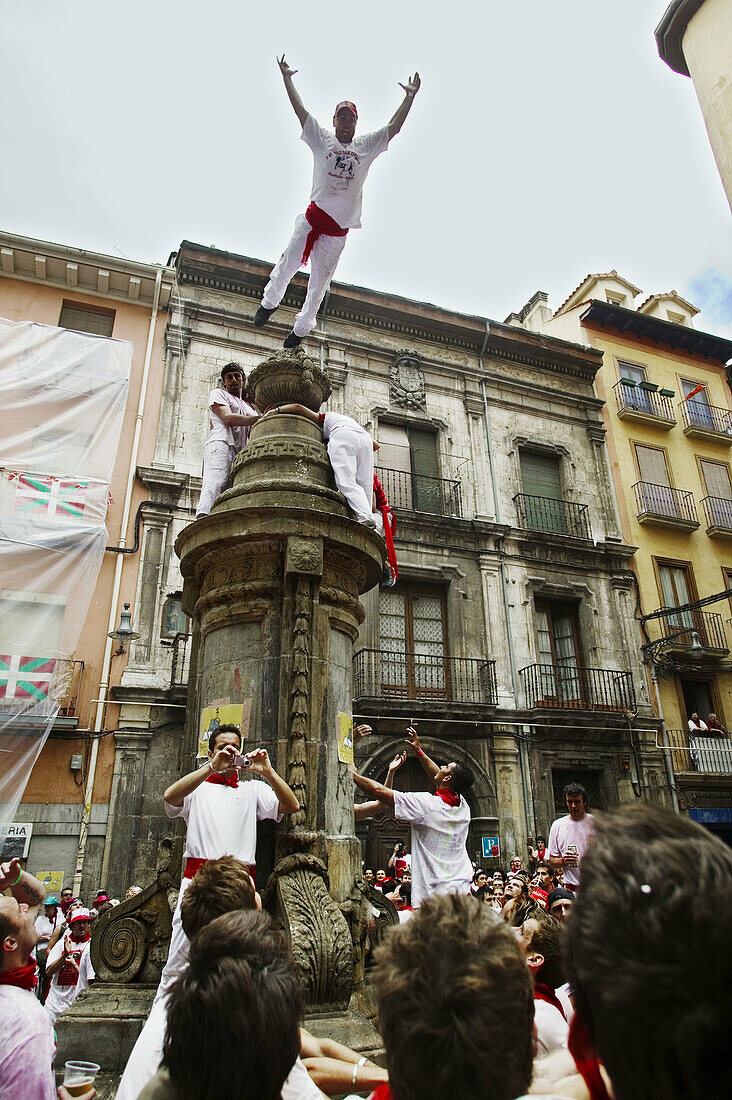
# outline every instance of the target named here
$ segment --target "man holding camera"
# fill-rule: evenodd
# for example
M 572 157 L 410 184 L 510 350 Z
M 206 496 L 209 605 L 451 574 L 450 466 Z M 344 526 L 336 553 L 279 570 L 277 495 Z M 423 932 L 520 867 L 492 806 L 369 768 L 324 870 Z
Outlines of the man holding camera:
M 187 961 L 188 941 L 182 927 L 180 909 L 185 890 L 197 872 L 208 860 L 230 854 L 246 864 L 253 879 L 256 873 L 255 862 L 257 821 L 266 819 L 280 821 L 283 815 L 296 812 L 299 808 L 298 800 L 288 785 L 272 767 L 267 750 L 262 747 L 241 757 L 241 733 L 236 725 L 219 725 L 210 736 L 207 762 L 201 767 L 178 780 L 166 789 L 163 797 L 166 814 L 171 818 L 182 817 L 187 826 L 186 848 L 183 878 L 173 921 L 170 950 L 155 999 L 159 1000 L 167 991 L 172 981 Z M 239 767 L 264 780 L 239 783 Z

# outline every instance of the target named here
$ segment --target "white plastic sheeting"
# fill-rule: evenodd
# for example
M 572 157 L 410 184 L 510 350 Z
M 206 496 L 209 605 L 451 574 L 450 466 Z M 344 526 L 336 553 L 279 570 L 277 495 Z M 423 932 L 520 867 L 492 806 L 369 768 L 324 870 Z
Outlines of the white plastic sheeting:
M 12 821 L 34 764 L 71 689 L 77 645 L 100 568 L 107 539 L 105 521 L 109 491 L 127 397 L 133 348 L 130 343 L 27 322 L 15 323 L 0 318 L 0 822 Z

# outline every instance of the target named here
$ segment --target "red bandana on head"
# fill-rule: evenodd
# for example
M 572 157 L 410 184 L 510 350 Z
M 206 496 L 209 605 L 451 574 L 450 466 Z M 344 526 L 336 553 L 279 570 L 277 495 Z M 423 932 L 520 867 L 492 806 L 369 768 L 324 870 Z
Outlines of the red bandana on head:
M 447 806 L 455 807 L 460 804 L 460 795 L 453 791 L 444 788 L 440 788 L 434 792 L 436 797 L 440 798 Z
M 38 983 L 36 963 L 32 963 L 25 966 L 15 968 L 0 972 L 0 985 L 13 985 L 26 990 L 32 991 Z
M 235 772 L 232 776 L 228 777 L 215 773 L 206 778 L 206 782 L 221 785 L 225 785 L 233 788 L 237 788 L 239 784 L 238 774 Z

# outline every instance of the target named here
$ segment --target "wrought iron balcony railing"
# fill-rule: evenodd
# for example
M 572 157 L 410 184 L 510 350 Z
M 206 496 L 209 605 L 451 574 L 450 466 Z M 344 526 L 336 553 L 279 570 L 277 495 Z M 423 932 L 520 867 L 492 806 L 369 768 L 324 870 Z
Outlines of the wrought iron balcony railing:
M 394 508 L 460 518 L 462 514 L 461 481 L 433 477 L 397 470 L 378 467 L 377 472 L 390 505 Z
M 679 406 L 681 410 L 685 434 L 692 435 L 696 434 L 711 433 L 717 436 L 726 437 L 726 441 L 732 444 L 732 412 L 727 409 L 709 405 L 704 402 L 691 400 L 681 402 Z
M 635 709 L 635 693 L 630 672 L 618 670 L 589 668 L 575 665 L 557 665 L 536 663 L 520 670 L 528 708 L 554 708 L 558 709 L 620 711 Z
M 691 647 L 693 642 L 692 632 L 696 632 L 702 647 L 712 650 L 721 650 L 728 652 L 728 647 L 724 622 L 721 614 L 704 612 L 697 610 L 671 614 L 667 617 L 660 620 L 664 635 L 668 637 L 678 635 L 673 641 L 673 646 Z
M 702 499 L 701 503 L 703 508 L 708 531 L 715 529 L 718 533 L 727 532 L 732 533 L 732 500 L 725 498 L 710 496 Z
M 665 486 L 642 481 L 633 486 L 636 502 L 638 520 L 650 520 L 657 523 L 665 523 L 675 526 L 699 527 L 693 493 Z
M 354 657 L 354 698 L 398 698 L 418 700 L 445 700 L 459 703 L 480 704 L 495 706 L 497 702 L 497 688 L 495 670 L 495 661 L 438 656 L 373 649 L 361 649 Z
M 657 391 L 645 389 L 642 385 L 632 383 L 621 379 L 613 388 L 615 393 L 619 417 L 626 415 L 631 417 L 635 415 L 637 419 L 652 418 L 664 423 L 664 427 L 672 427 L 676 422 L 671 401 L 667 396 Z
M 516 505 L 518 526 L 525 529 L 591 540 L 591 535 L 587 505 L 563 500 L 522 494 L 518 494 L 513 498 Z
M 171 687 L 184 687 L 188 684 L 190 660 L 190 634 L 180 632 L 175 635 L 172 646 Z
M 667 743 L 670 753 L 674 773 L 693 772 L 712 774 L 732 774 L 732 741 L 728 735 L 701 732 L 697 734 L 681 729 L 666 730 Z M 660 747 L 664 747 L 662 737 L 659 732 L 657 743 Z

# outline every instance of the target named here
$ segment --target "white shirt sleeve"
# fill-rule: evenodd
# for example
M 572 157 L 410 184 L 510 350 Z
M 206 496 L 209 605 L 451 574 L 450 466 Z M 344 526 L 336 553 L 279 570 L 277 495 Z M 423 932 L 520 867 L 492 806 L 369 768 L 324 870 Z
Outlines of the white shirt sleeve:
M 387 149 L 389 142 L 389 129 L 388 125 L 378 130 L 361 136 L 360 140 L 363 146 L 366 156 L 373 160 Z
M 551 825 L 547 846 L 547 849 L 550 857 L 557 858 L 561 858 L 562 853 L 559 850 L 558 846 L 556 822 Z
M 429 816 L 429 810 L 432 805 L 433 796 L 426 793 L 409 793 L 394 791 L 394 812 L 396 820 L 417 825 L 427 823 Z
M 76 995 L 88 987 L 89 983 L 94 980 L 96 976 L 92 964 L 90 950 L 88 947 L 82 956 L 80 963 L 79 974 L 77 979 L 76 990 Z
M 302 130 L 301 138 L 311 149 L 314 153 L 322 151 L 326 148 L 328 135 L 327 131 L 322 128 L 312 115 L 308 114 Z
M 171 803 L 164 801 L 165 812 L 168 817 L 173 818 L 182 817 L 187 824 L 188 822 L 191 806 L 191 801 L 196 792 L 195 790 L 185 797 L 181 806 L 177 806 Z
M 279 801 L 276 794 L 268 784 L 260 780 L 251 780 L 256 783 L 257 805 L 257 816 L 258 820 L 272 820 L 279 822 L 283 816 L 279 809 Z
M 46 964 L 47 967 L 60 959 L 63 953 L 64 941 L 64 936 L 62 935 L 57 941 L 55 945 L 50 950 L 47 955 Z

